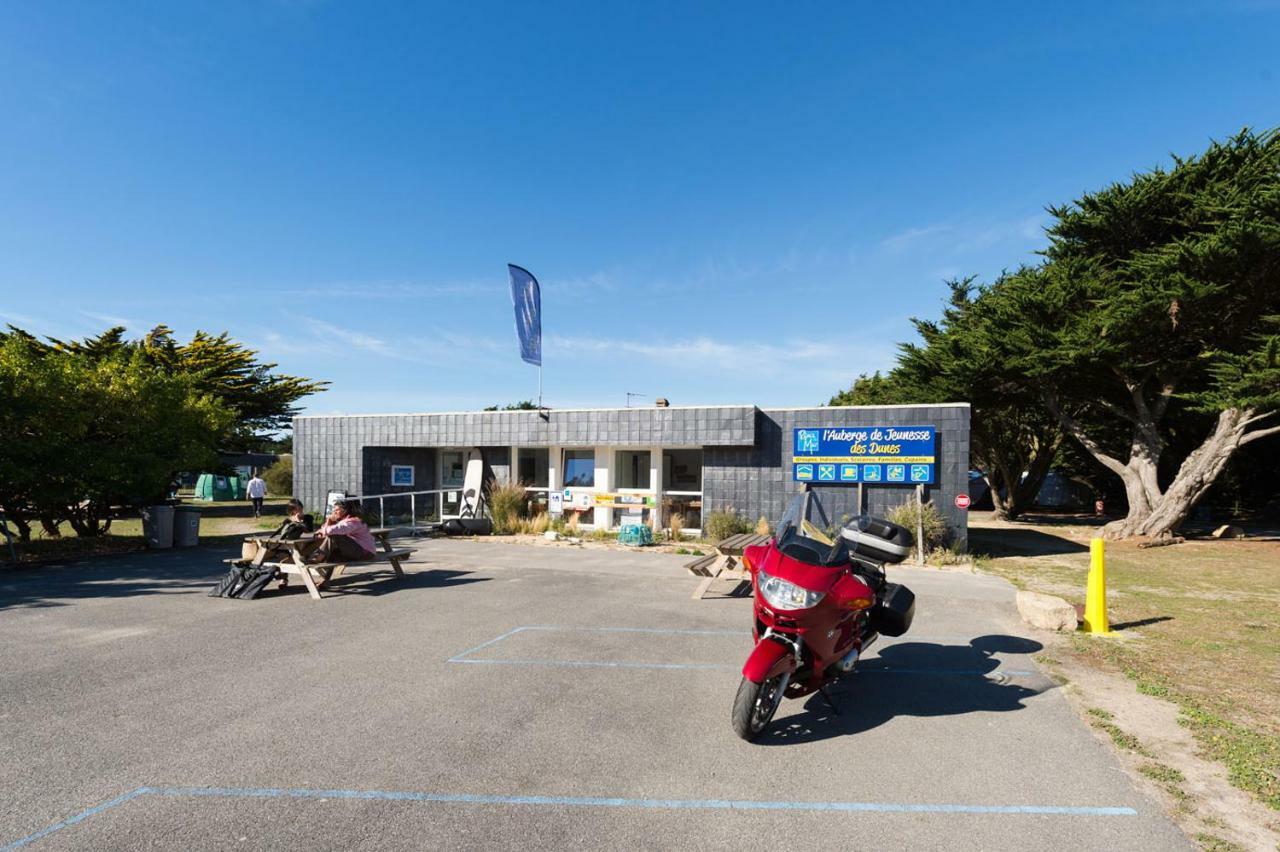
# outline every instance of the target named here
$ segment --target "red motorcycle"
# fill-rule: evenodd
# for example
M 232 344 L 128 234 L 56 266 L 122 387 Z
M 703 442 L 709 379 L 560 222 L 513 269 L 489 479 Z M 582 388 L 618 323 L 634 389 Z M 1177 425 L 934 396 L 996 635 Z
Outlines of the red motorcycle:
M 853 671 L 861 655 L 880 635 L 901 636 L 910 628 L 914 613 L 914 595 L 907 587 L 885 581 L 884 564 L 901 562 L 909 554 L 914 538 L 905 528 L 865 514 L 854 518 L 837 531 L 831 526 L 815 492 L 807 490 L 794 498 L 770 543 L 746 549 L 743 559 L 752 575 L 754 594 L 754 649 L 746 661 L 732 711 L 732 727 L 741 738 L 752 741 L 766 729 L 784 697 L 795 699 L 820 690 L 829 703 L 826 687 L 841 676 Z

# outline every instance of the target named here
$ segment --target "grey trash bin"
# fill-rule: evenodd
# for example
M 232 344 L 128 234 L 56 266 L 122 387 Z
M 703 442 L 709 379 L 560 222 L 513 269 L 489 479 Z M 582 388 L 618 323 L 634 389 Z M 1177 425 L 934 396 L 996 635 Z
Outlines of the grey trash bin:
M 143 534 L 149 548 L 156 549 L 170 548 L 173 544 L 174 520 L 174 507 L 165 505 L 157 505 L 143 508 L 141 513 L 143 524 Z
M 173 543 L 175 547 L 192 547 L 198 545 L 201 512 L 199 508 L 188 506 L 180 506 L 175 509 L 173 527 Z

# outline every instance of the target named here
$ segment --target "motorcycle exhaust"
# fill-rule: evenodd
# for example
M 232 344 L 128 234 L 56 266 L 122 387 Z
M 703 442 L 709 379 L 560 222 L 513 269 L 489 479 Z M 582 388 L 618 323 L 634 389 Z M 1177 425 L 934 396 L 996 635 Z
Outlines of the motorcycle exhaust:
M 846 674 L 852 672 L 860 658 L 860 653 L 870 647 L 879 637 L 879 633 L 871 632 L 864 636 L 861 644 L 861 648 L 855 648 L 835 664 L 839 671 Z

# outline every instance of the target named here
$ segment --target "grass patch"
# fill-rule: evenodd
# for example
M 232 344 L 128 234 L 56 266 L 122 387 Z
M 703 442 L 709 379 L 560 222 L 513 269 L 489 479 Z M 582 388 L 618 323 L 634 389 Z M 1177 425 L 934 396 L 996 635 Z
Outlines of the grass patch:
M 1244 848 L 1234 843 L 1208 833 L 1202 832 L 1195 835 L 1195 839 L 1202 849 L 1206 852 L 1247 852 Z
M 1182 772 L 1174 768 L 1154 762 L 1149 762 L 1140 766 L 1139 771 L 1146 777 L 1163 784 L 1182 784 L 1186 779 Z
M 1280 685 L 1280 621 L 1280 545 L 1274 542 L 1192 540 L 1174 547 L 1142 549 L 1127 543 L 1107 544 L 1108 613 L 1117 637 L 1072 636 L 1069 653 L 1085 662 L 1124 673 L 1142 694 L 1174 702 L 1206 756 L 1223 763 L 1233 784 L 1280 811 Z M 1089 560 L 1087 545 L 1092 529 L 1020 526 L 970 529 L 974 549 L 996 555 L 980 560 L 984 571 L 1002 576 L 1019 588 L 1059 595 L 1074 603 L 1083 603 Z M 1127 734 L 1109 732 L 1121 747 L 1127 747 Z
M 1119 728 L 1113 721 L 1113 714 L 1103 708 L 1093 707 L 1087 709 L 1090 723 L 1095 727 L 1107 733 L 1118 748 L 1136 753 L 1146 757 L 1153 756 L 1141 744 L 1137 738 Z

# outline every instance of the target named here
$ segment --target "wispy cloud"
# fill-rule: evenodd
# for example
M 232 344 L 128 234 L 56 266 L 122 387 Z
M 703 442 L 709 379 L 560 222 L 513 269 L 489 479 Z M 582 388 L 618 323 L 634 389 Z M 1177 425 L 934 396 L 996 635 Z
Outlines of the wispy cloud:
M 253 336 L 250 345 L 266 357 L 298 356 L 340 358 L 355 355 L 423 365 L 446 366 L 462 362 L 474 363 L 478 360 L 490 358 L 512 347 L 494 339 L 443 332 L 437 334 L 390 336 L 344 326 L 331 321 L 314 317 L 303 316 L 299 318 L 294 330 L 287 334 L 277 330 L 265 330 Z
M 79 314 L 95 322 L 108 327 L 122 326 L 129 330 L 138 330 L 141 325 L 139 321 L 133 319 L 90 311 L 80 310 Z
M 639 363 L 704 372 L 753 381 L 784 378 L 802 378 L 805 383 L 817 380 L 831 382 L 840 387 L 859 372 L 882 369 L 892 363 L 894 347 L 862 343 L 837 343 L 804 339 L 787 340 L 776 343 L 749 343 L 706 337 L 670 340 L 634 340 L 603 338 L 550 336 L 545 340 L 548 357 L 582 358 L 600 356 L 634 359 Z
M 285 289 L 283 293 L 295 297 L 319 299 L 356 296 L 368 300 L 404 301 L 461 296 L 490 295 L 505 292 L 506 286 L 500 278 L 495 280 L 436 283 L 413 282 L 340 282 Z
M 907 253 L 937 255 L 958 255 L 978 251 L 1005 244 L 1018 244 L 1024 246 L 1044 240 L 1044 228 L 1048 220 L 1047 214 L 1037 214 L 1000 221 L 978 221 L 959 223 L 938 223 L 912 228 L 887 236 L 880 241 L 880 250 L 891 255 L 901 255 Z

